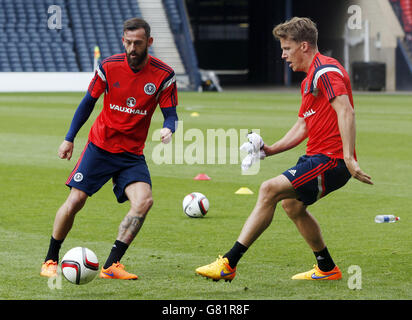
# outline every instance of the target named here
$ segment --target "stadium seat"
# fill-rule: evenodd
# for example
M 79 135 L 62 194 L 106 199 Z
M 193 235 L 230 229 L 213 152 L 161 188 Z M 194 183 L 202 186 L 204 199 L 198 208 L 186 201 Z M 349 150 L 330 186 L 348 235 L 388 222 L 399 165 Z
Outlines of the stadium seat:
M 67 4 L 69 15 L 72 19 L 74 47 L 80 64 L 80 71 L 92 71 L 94 64 L 94 49 L 97 45 L 100 49 L 101 55 L 101 59 L 123 51 L 120 38 L 121 38 L 122 24 L 124 20 L 129 17 L 142 16 L 135 0 L 131 1 L 127 0 L 100 0 L 98 4 L 92 0 L 69 0 Z
M 391 4 L 405 32 L 405 40 L 407 51 L 408 49 L 411 57 L 412 55 L 412 0 L 391 0 Z
M 141 12 L 138 6 L 138 0 L 75 0 L 38 0 L 34 1 L 20 0 L 6 1 L 0 0 L 0 72 L 8 71 L 47 72 L 65 71 L 74 72 L 88 72 L 93 70 L 94 64 L 94 46 L 99 46 L 101 53 L 101 59 L 124 51 L 121 41 L 122 27 L 123 21 L 128 18 L 141 16 Z M 50 5 L 60 6 L 62 17 L 62 29 L 50 29 L 47 23 L 50 15 L 47 11 Z
M 69 23 L 69 19 L 67 7 L 67 0 L 38 0 L 34 1 L 18 0 L 0 2 L 0 42 L 4 44 L 0 60 L 0 71 L 15 71 L 32 72 L 55 71 L 64 71 L 68 68 L 65 64 L 60 70 L 55 61 L 59 61 L 58 55 L 62 56 L 63 61 L 70 61 L 71 65 L 77 65 L 76 57 L 73 48 L 73 34 Z M 62 29 L 49 29 L 47 23 L 48 15 L 47 10 L 50 5 L 59 5 L 62 9 Z M 63 57 L 61 48 L 72 53 Z M 53 47 L 48 45 L 53 43 Z

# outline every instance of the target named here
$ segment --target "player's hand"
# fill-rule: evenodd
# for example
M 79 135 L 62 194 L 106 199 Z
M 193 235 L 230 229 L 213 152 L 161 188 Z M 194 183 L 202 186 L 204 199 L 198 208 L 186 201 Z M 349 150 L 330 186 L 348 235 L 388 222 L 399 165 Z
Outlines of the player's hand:
M 358 162 L 353 158 L 349 160 L 345 160 L 345 163 L 351 175 L 356 179 L 364 183 L 368 184 L 373 185 L 373 183 L 370 176 L 364 172 L 363 172 L 358 163 Z
M 172 137 L 172 132 L 169 128 L 165 127 L 160 130 L 161 142 L 165 144 L 167 144 L 171 141 Z
M 60 146 L 58 150 L 58 154 L 59 158 L 64 159 L 70 160 L 71 159 L 74 147 L 74 143 L 66 140 L 64 140 Z

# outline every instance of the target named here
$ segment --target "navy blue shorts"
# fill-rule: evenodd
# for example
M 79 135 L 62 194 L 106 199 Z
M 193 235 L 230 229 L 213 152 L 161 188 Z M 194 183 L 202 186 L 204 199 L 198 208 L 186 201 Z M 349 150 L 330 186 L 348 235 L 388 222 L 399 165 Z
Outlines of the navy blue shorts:
M 151 187 L 151 180 L 149 171 L 145 159 L 144 155 L 136 155 L 128 152 L 122 153 L 110 153 L 98 147 L 89 141 L 85 147 L 74 169 L 66 182 L 66 186 L 74 187 L 83 191 L 90 197 L 95 193 L 111 178 L 113 179 L 113 190 L 119 203 L 125 202 L 128 199 L 125 193 L 126 186 L 134 182 L 147 182 Z
M 312 156 L 302 155 L 295 166 L 283 172 L 283 175 L 287 177 L 292 184 L 298 196 L 298 200 L 302 201 L 306 206 L 314 203 L 319 199 L 325 196 L 331 192 L 340 188 L 345 185 L 350 178 L 351 175 L 346 166 L 344 160 L 340 159 L 334 159 L 322 154 L 318 154 Z

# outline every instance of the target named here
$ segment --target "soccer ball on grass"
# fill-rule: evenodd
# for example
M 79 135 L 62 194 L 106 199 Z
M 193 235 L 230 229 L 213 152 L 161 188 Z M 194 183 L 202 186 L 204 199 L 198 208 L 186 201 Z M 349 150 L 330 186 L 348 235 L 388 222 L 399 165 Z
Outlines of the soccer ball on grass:
M 81 284 L 85 284 L 93 280 L 98 272 L 99 264 L 97 257 L 94 252 L 87 248 L 81 247 L 76 247 L 69 250 L 64 256 L 62 260 L 61 266 L 62 272 L 65 278 L 70 282 L 77 285 Z
M 186 215 L 192 218 L 200 218 L 205 216 L 209 209 L 209 201 L 206 196 L 201 193 L 197 192 L 193 192 L 187 195 L 186 195 L 183 201 L 183 210 Z

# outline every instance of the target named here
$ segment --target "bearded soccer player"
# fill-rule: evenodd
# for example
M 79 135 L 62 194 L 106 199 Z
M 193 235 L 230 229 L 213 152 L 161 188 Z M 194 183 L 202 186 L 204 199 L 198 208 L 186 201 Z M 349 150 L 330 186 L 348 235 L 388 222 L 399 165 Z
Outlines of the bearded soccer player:
M 323 239 L 318 221 L 309 213 L 307 207 L 328 194 L 344 186 L 351 176 L 366 184 L 372 184 L 371 177 L 362 171 L 357 161 L 355 150 L 355 117 L 351 86 L 348 74 L 337 60 L 320 54 L 317 47 L 318 32 L 315 23 L 309 19 L 296 17 L 275 27 L 273 31 L 275 38 L 279 39 L 282 51 L 282 57 L 294 72 L 305 72 L 306 76 L 301 85 L 302 101 L 297 121 L 283 138 L 271 145 L 266 145 L 260 136 L 255 133 L 248 134 L 248 138 L 254 150 L 260 153 L 260 158 L 280 153 L 295 147 L 308 138 L 306 154 L 298 159 L 297 164 L 276 177 L 262 183 L 256 205 L 246 222 L 235 244 L 223 257 L 221 255 L 214 263 L 195 269 L 198 274 L 216 280 L 224 279 L 229 282 L 235 277 L 237 264 L 242 256 L 271 223 L 277 203 L 281 201 L 283 208 L 295 225 L 313 252 L 317 261 L 313 269 L 294 275 L 291 279 L 302 280 L 340 280 L 343 274 L 333 260 Z
M 70 160 L 73 152 L 75 136 L 90 115 L 100 95 L 104 93 L 103 108 L 90 130 L 88 141 L 74 169 L 65 184 L 70 188 L 69 196 L 57 212 L 48 251 L 41 269 L 41 276 L 52 277 L 56 275 L 61 245 L 72 227 L 76 213 L 83 208 L 87 199 L 99 190 L 109 179 L 113 179 L 113 190 L 119 203 L 129 200 L 131 208 L 119 226 L 117 238 L 100 273 L 100 278 L 115 279 L 138 279 L 137 275 L 127 272 L 120 261 L 129 246 L 141 228 L 153 202 L 150 175 L 143 152 L 152 116 L 158 104 L 164 117 L 161 139 L 164 144 L 169 142 L 175 129 L 176 121 L 177 92 L 174 71 L 165 63 L 148 54 L 148 48 L 153 44 L 153 39 L 150 35 L 150 26 L 143 19 L 133 18 L 124 22 L 122 41 L 126 52 L 112 56 L 102 61 L 97 69 L 86 94 L 75 112 L 70 128 L 58 151 L 58 156 L 62 159 Z

